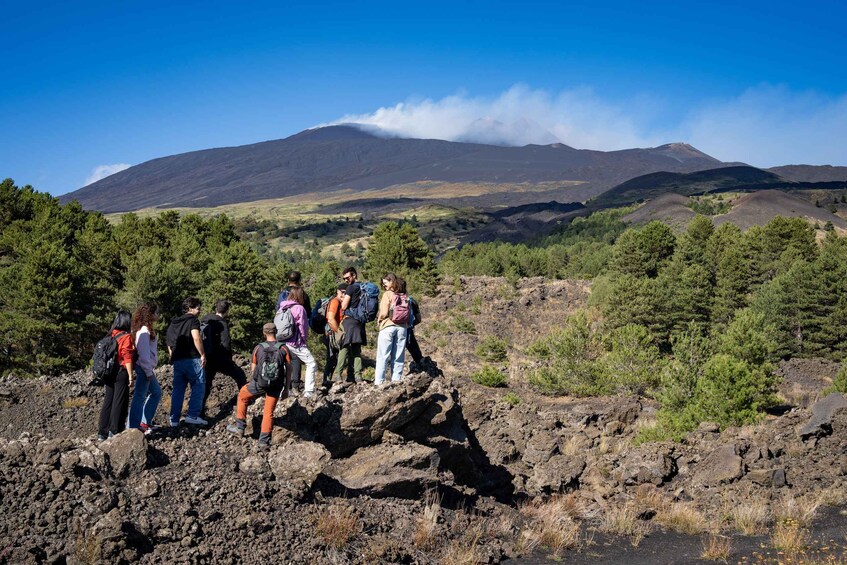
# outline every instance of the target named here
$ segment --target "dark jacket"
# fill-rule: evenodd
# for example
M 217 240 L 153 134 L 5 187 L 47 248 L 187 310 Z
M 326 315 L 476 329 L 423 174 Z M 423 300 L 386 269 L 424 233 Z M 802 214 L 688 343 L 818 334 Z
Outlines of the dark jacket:
M 283 301 L 288 300 L 288 294 L 291 288 L 297 285 L 289 285 L 279 293 L 276 303 L 274 314 L 277 313 Z M 303 288 L 305 300 L 303 306 L 306 311 L 307 317 L 311 318 L 312 311 L 312 307 L 310 299 L 308 293 L 306 293 L 304 288 Z
M 226 361 L 232 358 L 232 347 L 228 321 L 214 312 L 203 317 L 201 321 L 201 326 L 206 323 L 206 329 L 204 332 L 204 349 L 207 341 L 211 344 L 206 354 L 212 361 Z
M 195 329 L 200 331 L 200 323 L 197 317 L 187 313 L 172 319 L 168 328 L 166 337 L 168 347 L 172 348 L 171 361 L 189 358 L 200 358 L 200 353 L 196 348 L 192 337 L 191 330 Z

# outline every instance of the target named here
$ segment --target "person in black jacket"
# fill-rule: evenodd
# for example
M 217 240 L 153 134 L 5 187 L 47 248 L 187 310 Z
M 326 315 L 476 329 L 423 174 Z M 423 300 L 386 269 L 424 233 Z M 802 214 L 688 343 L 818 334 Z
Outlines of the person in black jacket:
M 173 318 L 168 328 L 166 335 L 168 350 L 173 368 L 173 388 L 171 396 L 170 427 L 177 427 L 180 423 L 186 387 L 190 386 L 191 390 L 185 422 L 192 425 L 207 425 L 208 421 L 200 417 L 205 387 L 205 373 L 206 357 L 203 345 L 199 319 L 202 303 L 197 297 L 188 297 L 182 302 L 183 315 Z
M 231 304 L 228 300 L 217 300 L 215 307 L 215 312 L 207 315 L 201 319 L 201 328 L 203 336 L 203 343 L 207 358 L 205 370 L 206 380 L 202 409 L 203 417 L 207 417 L 207 403 L 212 388 L 215 375 L 221 373 L 232 378 L 237 385 L 236 392 L 247 383 L 245 372 L 232 360 L 232 347 L 227 317 Z

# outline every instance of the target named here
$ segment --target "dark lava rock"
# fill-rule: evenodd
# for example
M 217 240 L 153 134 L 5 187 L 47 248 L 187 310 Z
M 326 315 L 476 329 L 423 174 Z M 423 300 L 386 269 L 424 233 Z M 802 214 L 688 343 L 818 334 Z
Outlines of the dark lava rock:
M 814 404 L 811 408 L 812 416 L 808 422 L 798 430 L 798 434 L 802 440 L 806 440 L 812 437 L 821 437 L 832 433 L 832 424 L 833 416 L 839 411 L 847 408 L 847 399 L 840 393 L 835 392 Z

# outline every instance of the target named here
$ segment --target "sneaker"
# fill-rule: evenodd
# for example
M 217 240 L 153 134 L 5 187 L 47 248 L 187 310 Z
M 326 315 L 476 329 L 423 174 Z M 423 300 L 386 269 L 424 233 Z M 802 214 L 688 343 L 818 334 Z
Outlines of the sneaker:
M 306 391 L 301 395 L 305 398 L 310 398 L 316 395 L 315 394 L 315 393 L 311 391 Z
M 179 427 L 180 423 L 181 422 L 177 421 L 170 420 L 169 423 L 169 427 L 174 428 L 175 428 Z
M 101 442 L 104 441 L 108 439 L 108 436 L 101 434 L 98 433 L 97 440 Z
M 246 426 L 242 427 L 235 422 L 228 425 L 226 429 L 230 432 L 238 435 L 242 437 L 245 435 Z
M 258 450 L 261 452 L 269 451 L 271 446 L 269 442 L 258 441 Z
M 150 425 L 143 423 L 141 423 L 139 427 L 142 432 L 146 435 L 148 435 L 159 429 L 159 426 L 154 425 Z
M 209 422 L 203 418 L 197 417 L 186 416 L 184 420 L 187 424 L 196 425 L 206 426 Z

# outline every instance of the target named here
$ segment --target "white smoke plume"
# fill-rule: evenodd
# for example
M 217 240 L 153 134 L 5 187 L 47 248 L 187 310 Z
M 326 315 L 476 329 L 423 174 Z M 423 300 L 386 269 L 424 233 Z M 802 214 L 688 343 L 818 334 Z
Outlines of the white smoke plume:
M 602 97 L 589 88 L 579 88 L 554 94 L 517 84 L 494 99 L 458 94 L 438 100 L 426 99 L 413 100 L 382 108 L 368 114 L 347 115 L 332 123 L 356 123 L 375 128 L 390 136 L 513 145 L 564 143 L 580 149 L 614 150 L 637 147 L 650 147 L 672 142 L 686 142 L 722 160 L 746 162 L 761 167 L 797 163 L 847 165 L 847 155 L 842 140 L 847 127 L 847 94 L 834 97 L 808 92 L 796 92 L 784 87 L 765 85 L 752 88 L 735 97 L 696 105 L 671 122 L 662 110 L 663 100 L 656 96 L 641 95 L 624 102 L 614 102 Z
M 119 164 L 101 165 L 95 167 L 85 181 L 84 187 L 111 175 L 127 169 L 133 165 L 122 163 Z

